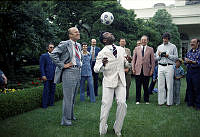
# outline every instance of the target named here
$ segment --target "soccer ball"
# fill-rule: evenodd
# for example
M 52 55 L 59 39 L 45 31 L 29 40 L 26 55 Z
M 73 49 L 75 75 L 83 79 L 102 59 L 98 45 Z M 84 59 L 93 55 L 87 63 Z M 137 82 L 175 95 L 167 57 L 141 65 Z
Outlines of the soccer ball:
M 109 25 L 113 22 L 114 18 L 113 14 L 110 12 L 104 12 L 101 16 L 101 23 L 106 24 L 104 25 Z

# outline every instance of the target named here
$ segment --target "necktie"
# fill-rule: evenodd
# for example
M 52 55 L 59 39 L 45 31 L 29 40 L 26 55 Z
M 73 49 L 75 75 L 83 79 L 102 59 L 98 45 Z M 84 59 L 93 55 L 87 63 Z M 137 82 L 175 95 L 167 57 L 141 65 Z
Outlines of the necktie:
M 145 46 L 143 46 L 142 55 L 143 58 L 144 56 L 144 52 Z
M 117 59 L 117 50 L 115 46 L 113 45 L 112 44 L 113 50 L 113 54 Z
M 92 60 L 95 60 L 95 54 L 94 47 L 92 47 Z
M 80 59 L 78 46 L 75 42 L 75 52 L 76 56 L 75 57 L 77 66 L 81 66 L 80 63 Z

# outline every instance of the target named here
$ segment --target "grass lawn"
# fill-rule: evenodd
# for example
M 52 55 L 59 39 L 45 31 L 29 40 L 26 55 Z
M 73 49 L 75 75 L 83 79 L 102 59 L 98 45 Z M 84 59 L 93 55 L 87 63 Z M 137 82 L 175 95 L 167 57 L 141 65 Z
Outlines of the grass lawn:
M 132 81 L 130 96 L 129 100 L 127 102 L 128 108 L 123 127 L 122 134 L 125 137 L 200 137 L 200 111 L 196 111 L 194 108 L 187 107 L 183 100 L 184 100 L 186 84 L 183 78 L 181 89 L 181 105 L 169 107 L 165 106 L 157 106 L 157 94 L 151 95 L 150 98 L 150 104 L 148 105 L 142 103 L 139 105 L 135 105 L 135 80 Z M 55 102 L 55 106 L 45 109 L 39 108 L 29 112 L 0 121 L 0 137 L 95 137 L 100 135 L 98 131 L 101 101 L 101 97 L 98 97 L 96 103 L 90 103 L 88 98 L 84 103 L 79 101 L 80 98 L 78 93 L 75 108 L 75 115 L 78 119 L 78 121 L 73 122 L 73 126 L 69 127 L 61 126 L 60 124 L 62 112 L 62 101 Z M 106 137 L 115 137 L 112 128 L 115 118 L 116 106 L 116 102 L 114 102 L 109 115 L 108 124 L 109 128 Z M 101 94 L 101 87 L 99 91 Z

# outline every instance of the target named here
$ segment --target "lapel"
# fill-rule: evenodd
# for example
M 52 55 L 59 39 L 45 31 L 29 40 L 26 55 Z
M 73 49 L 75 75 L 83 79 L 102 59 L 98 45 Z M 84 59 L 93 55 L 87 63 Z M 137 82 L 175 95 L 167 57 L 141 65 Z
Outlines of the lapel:
M 69 40 L 67 47 L 70 55 L 70 61 L 73 55 L 73 46 L 71 41 Z

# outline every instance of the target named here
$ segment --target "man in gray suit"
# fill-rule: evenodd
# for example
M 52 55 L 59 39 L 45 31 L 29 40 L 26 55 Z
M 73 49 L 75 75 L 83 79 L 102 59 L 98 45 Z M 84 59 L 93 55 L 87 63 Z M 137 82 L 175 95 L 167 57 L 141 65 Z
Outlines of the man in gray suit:
M 50 55 L 53 61 L 56 65 L 55 77 L 54 82 L 59 84 L 62 80 L 63 92 L 63 113 L 62 118 L 61 125 L 67 126 L 71 126 L 72 124 L 72 120 L 77 120 L 74 116 L 73 109 L 74 111 L 75 96 L 79 87 L 80 83 L 80 77 L 81 59 L 81 48 L 80 44 L 76 42 L 76 41 L 80 39 L 80 35 L 79 30 L 75 27 L 73 27 L 68 29 L 69 36 L 69 40 L 60 42 L 60 44 L 54 49 Z

